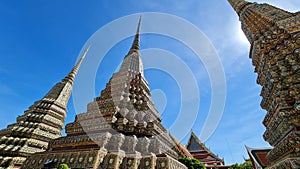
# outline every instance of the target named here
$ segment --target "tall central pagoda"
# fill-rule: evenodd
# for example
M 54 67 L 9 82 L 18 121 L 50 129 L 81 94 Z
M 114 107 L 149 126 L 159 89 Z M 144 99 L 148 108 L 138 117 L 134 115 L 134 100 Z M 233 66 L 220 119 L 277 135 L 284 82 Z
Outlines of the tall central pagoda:
M 150 92 L 147 81 L 144 76 L 143 64 L 141 59 L 140 48 L 140 28 L 141 20 L 140 18 L 137 30 L 133 43 L 118 72 L 114 73 L 99 97 L 87 105 L 87 112 L 76 115 L 74 123 L 67 124 L 66 129 L 67 136 L 50 141 L 47 152 L 37 153 L 27 159 L 22 168 L 29 169 L 41 168 L 45 166 L 56 167 L 62 163 L 66 163 L 70 168 L 84 169 L 88 168 L 115 169 L 138 169 L 151 169 L 158 168 L 162 169 L 166 168 L 187 169 L 184 165 L 177 161 L 178 156 L 183 156 L 174 139 L 161 124 L 161 118 L 150 96 Z

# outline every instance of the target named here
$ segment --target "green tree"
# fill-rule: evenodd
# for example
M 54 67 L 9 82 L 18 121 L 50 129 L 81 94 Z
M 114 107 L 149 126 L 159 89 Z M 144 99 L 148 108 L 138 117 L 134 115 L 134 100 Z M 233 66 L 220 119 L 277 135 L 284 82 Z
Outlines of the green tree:
M 179 158 L 178 161 L 179 161 L 184 164 L 184 165 L 188 167 L 188 169 L 206 169 L 205 165 L 197 160 L 198 159 L 193 158 L 189 158 L 181 157 L 183 158 Z
M 250 160 L 246 160 L 245 162 L 241 164 L 236 164 L 238 163 L 231 165 L 229 169 L 253 169 L 253 168 L 252 164 Z
M 68 165 L 66 164 L 60 164 L 58 168 L 59 169 L 69 169 Z

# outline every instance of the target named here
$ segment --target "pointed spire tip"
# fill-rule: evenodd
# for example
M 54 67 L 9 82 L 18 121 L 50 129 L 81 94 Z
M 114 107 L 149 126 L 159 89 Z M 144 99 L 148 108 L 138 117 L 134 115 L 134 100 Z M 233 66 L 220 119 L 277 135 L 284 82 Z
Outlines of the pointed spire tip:
M 137 28 L 136 34 L 134 40 L 132 44 L 132 46 L 130 50 L 130 51 L 133 50 L 139 50 L 140 48 L 140 30 L 142 18 L 142 15 L 140 15 Z
M 62 81 L 73 83 L 76 76 L 79 68 L 81 64 L 86 56 L 92 45 L 90 43 L 87 48 L 85 50 L 76 64 L 70 72 Z

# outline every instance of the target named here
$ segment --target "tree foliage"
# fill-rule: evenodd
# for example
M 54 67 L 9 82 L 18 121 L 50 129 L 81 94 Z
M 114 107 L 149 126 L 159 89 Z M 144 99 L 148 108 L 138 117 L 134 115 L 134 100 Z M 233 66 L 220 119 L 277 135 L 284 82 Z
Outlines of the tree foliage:
M 205 165 L 197 160 L 198 159 L 192 158 L 187 158 L 183 157 L 185 158 L 179 158 L 178 161 L 179 161 L 184 164 L 184 165 L 188 167 L 188 169 L 206 169 Z
M 252 164 L 250 160 L 246 160 L 245 162 L 241 164 L 236 164 L 238 163 L 231 165 L 229 169 L 253 169 L 253 168 Z
M 58 168 L 59 169 L 69 169 L 68 165 L 66 164 L 60 164 Z

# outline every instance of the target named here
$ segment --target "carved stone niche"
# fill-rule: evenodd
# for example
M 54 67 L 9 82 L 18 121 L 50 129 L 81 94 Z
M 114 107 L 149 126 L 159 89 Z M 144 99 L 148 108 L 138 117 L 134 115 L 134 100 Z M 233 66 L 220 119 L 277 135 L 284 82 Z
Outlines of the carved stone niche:
M 136 146 L 136 151 L 138 151 L 143 155 L 145 155 L 150 154 L 149 150 L 150 140 L 146 137 L 140 137 L 142 138 L 138 138 L 138 142 Z
M 97 135 L 89 135 L 94 142 L 96 142 L 101 149 L 105 149 L 105 147 L 111 138 L 112 136 L 112 134 L 108 132 L 104 132 L 106 133 L 102 133 L 101 135 L 95 134 Z
M 140 164 L 140 161 L 142 157 L 140 153 L 135 153 L 137 154 L 126 154 L 125 158 L 124 158 L 120 167 L 120 169 L 137 169 Z
M 125 136 L 123 134 L 119 133 L 120 134 L 116 134 L 112 135 L 112 136 L 106 146 L 106 149 L 110 152 L 116 152 L 121 151 L 121 147 L 124 142 L 125 138 Z
M 136 152 L 135 148 L 137 144 L 138 140 L 136 136 L 134 135 L 130 136 L 125 136 L 125 140 L 123 145 L 122 145 L 121 149 L 125 151 L 126 154 L 135 154 L 139 152 Z
M 108 153 L 105 157 L 103 161 L 99 166 L 98 169 L 118 169 L 120 165 L 120 162 L 121 164 L 124 157 L 122 154 L 112 153 Z
M 149 153 L 151 154 L 145 155 L 143 155 L 141 161 L 140 159 L 140 163 L 138 169 L 155 169 L 156 164 L 156 160 L 157 158 L 155 154 Z

